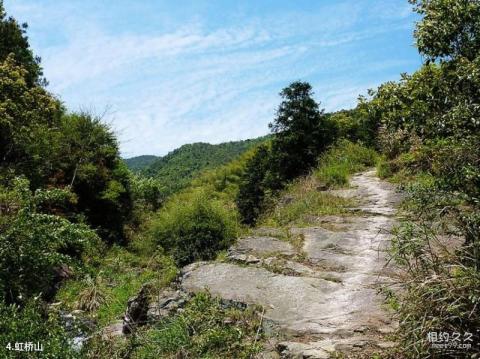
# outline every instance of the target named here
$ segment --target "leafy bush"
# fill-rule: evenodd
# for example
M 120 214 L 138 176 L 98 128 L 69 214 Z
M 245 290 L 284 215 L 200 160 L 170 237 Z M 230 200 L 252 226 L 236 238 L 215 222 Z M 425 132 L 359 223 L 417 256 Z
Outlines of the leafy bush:
M 341 140 L 321 156 L 319 162 L 319 167 L 314 172 L 314 174 L 320 182 L 329 187 L 336 187 L 346 185 L 350 176 L 354 173 L 375 165 L 378 155 L 374 150 L 346 140 Z
M 376 170 L 377 174 L 381 179 L 385 179 L 391 177 L 394 173 L 391 162 L 386 160 L 384 156 L 381 156 L 378 161 L 377 163 Z
M 59 101 L 42 88 L 37 86 L 30 87 L 27 80 L 28 73 L 25 69 L 17 65 L 12 55 L 0 61 L 0 151 L 2 158 L 0 165 L 0 175 L 5 178 L 10 177 L 9 173 L 15 171 L 17 175 L 22 174 L 29 178 L 33 187 L 37 188 L 49 174 L 53 162 L 52 155 L 58 148 L 54 145 L 59 135 L 58 130 L 52 132 L 52 127 L 59 126 L 62 109 Z M 0 30 L 1 28 L 1 7 L 0 9 Z M 0 53 L 4 50 L 0 47 Z
M 159 180 L 154 178 L 137 175 L 133 175 L 131 179 L 132 197 L 133 201 L 136 205 L 141 207 L 145 210 L 155 211 L 159 209 L 163 202 L 165 198 L 164 187 Z
M 132 340 L 136 347 L 133 352 L 133 356 L 138 359 L 157 358 L 176 358 L 181 357 L 204 358 L 251 358 L 262 349 L 259 340 L 262 334 L 256 334 L 259 332 L 260 320 L 259 315 L 255 313 L 255 308 L 243 310 L 235 309 L 225 309 L 219 299 L 214 299 L 207 293 L 199 293 L 192 298 L 185 308 L 184 312 L 157 325 L 155 327 L 139 333 L 137 337 Z
M 3 300 L 9 303 L 22 302 L 33 296 L 42 294 L 46 296 L 51 294 L 58 275 L 57 271 L 62 266 L 75 263 L 86 249 L 94 247 L 98 244 L 98 237 L 93 231 L 83 224 L 74 224 L 63 218 L 39 212 L 38 208 L 48 200 L 57 200 L 68 195 L 63 191 L 37 191 L 34 196 L 29 189 L 29 184 L 27 180 L 17 179 L 13 188 L 2 195 L 0 199 L 10 199 L 9 203 L 0 203 L 0 205 L 7 214 L 0 223 L 0 292 Z
M 27 71 L 16 64 L 12 55 L 0 63 L 0 151 L 2 158 L 0 165 L 0 181 L 6 183 L 16 176 L 25 176 L 30 182 L 30 188 L 35 189 L 47 187 L 70 187 L 77 196 L 77 201 L 67 214 L 77 220 L 82 217 L 86 217 L 89 223 L 97 229 L 102 238 L 112 242 L 123 240 L 123 226 L 129 217 L 132 207 L 129 182 L 129 172 L 119 155 L 118 145 L 114 135 L 100 119 L 85 113 L 75 114 L 66 114 L 59 101 L 39 85 L 29 86 L 27 79 L 28 75 Z
M 102 123 L 100 118 L 91 115 L 87 113 L 64 115 L 62 118 L 60 148 L 56 154 L 56 173 L 52 175 L 57 185 L 69 185 L 78 198 L 76 211 L 82 213 L 103 239 L 111 243 L 120 242 L 124 239 L 123 226 L 129 219 L 132 209 L 132 202 L 130 184 L 130 174 L 125 164 L 120 158 L 117 140 L 108 126 Z
M 15 305 L 7 305 L 0 301 L 0 341 L 2 344 L 0 349 L 1 357 L 6 359 L 23 358 L 68 359 L 80 358 L 79 354 L 72 349 L 72 340 L 63 328 L 56 313 L 46 313 L 45 309 L 37 302 L 32 300 L 27 303 L 23 309 Z M 43 352 L 22 352 L 13 350 L 16 343 L 32 343 L 36 345 L 41 344 L 43 347 Z M 9 344 L 12 350 L 6 348 Z
M 236 213 L 230 209 L 226 208 L 221 202 L 211 198 L 205 191 L 195 190 L 190 192 L 182 193 L 172 198 L 158 214 L 158 218 L 154 220 L 152 234 L 156 242 L 172 254 L 179 265 L 184 265 L 197 260 L 206 260 L 214 258 L 217 251 L 228 248 L 232 243 L 237 234 Z

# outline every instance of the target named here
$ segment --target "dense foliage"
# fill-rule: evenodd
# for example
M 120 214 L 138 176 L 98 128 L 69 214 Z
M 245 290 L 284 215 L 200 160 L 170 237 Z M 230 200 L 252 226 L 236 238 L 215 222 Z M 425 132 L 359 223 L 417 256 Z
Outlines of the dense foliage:
M 51 144 L 56 142 L 60 132 L 51 130 L 60 125 L 61 109 L 60 103 L 41 87 L 37 86 L 30 86 L 27 81 L 28 71 L 15 63 L 13 55 L 9 55 L 0 65 L 0 173 L 4 179 L 20 173 L 25 175 L 30 179 L 32 186 L 38 187 L 45 183 L 50 174 L 53 163 Z
M 128 158 L 124 160 L 127 165 L 129 169 L 135 173 L 137 173 L 147 169 L 154 162 L 159 159 L 159 157 L 152 155 L 142 155 L 140 156 L 139 156 Z
M 52 286 L 61 279 L 62 267 L 75 264 L 85 250 L 97 243 L 98 237 L 93 231 L 83 224 L 74 224 L 59 216 L 43 213 L 45 209 L 54 207 L 58 208 L 66 201 L 71 200 L 71 193 L 61 190 L 37 190 L 34 196 L 30 191 L 27 180 L 18 179 L 14 181 L 13 188 L 0 188 L 0 290 L 1 300 L 10 303 L 22 303 L 34 296 L 51 296 Z
M 124 227 L 131 219 L 130 174 L 120 158 L 117 141 L 112 131 L 97 118 L 85 113 L 68 113 L 59 100 L 46 90 L 39 59 L 32 54 L 26 35 L 27 25 L 20 25 L 6 14 L 0 1 L 0 293 L 2 352 L 18 358 L 18 352 L 9 352 L 4 348 L 6 341 L 41 340 L 46 347 L 45 358 L 73 358 L 68 340 L 58 320 L 53 318 L 44 302 L 52 300 L 60 286 L 69 278 L 83 275 L 106 249 L 101 240 L 121 243 L 125 237 Z
M 265 183 L 265 177 L 269 167 L 270 149 L 265 144 L 257 148 L 255 153 L 246 165 L 236 200 L 238 209 L 243 222 L 247 224 L 254 224 L 263 210 L 265 197 L 267 194 L 268 189 Z
M 9 359 L 27 358 L 64 359 L 72 359 L 80 357 L 71 345 L 72 339 L 63 327 L 59 318 L 58 313 L 48 313 L 39 301 L 30 300 L 23 309 L 14 304 L 6 305 L 0 302 L 0 340 L 2 343 L 2 358 Z M 34 345 L 37 350 L 41 348 L 42 352 L 33 350 L 29 352 L 25 351 L 15 351 L 15 347 L 21 344 L 24 350 L 29 345 Z
M 301 175 L 305 175 L 310 169 L 316 165 L 318 157 L 334 140 L 335 128 L 329 117 L 319 110 L 319 105 L 314 101 L 311 85 L 305 82 L 295 82 L 281 91 L 282 102 L 279 106 L 276 119 L 269 125 L 273 134 L 270 147 L 260 147 L 256 155 L 251 158 L 246 167 L 236 201 L 242 218 L 242 222 L 248 224 L 254 224 L 265 206 L 265 196 L 273 195 L 284 187 L 286 183 Z
M 161 182 L 164 187 L 162 191 L 165 196 L 172 194 L 188 186 L 192 180 L 206 170 L 215 168 L 225 164 L 233 160 L 248 150 L 265 140 L 264 138 L 258 138 L 253 140 L 237 141 L 223 143 L 215 145 L 204 143 L 196 143 L 184 145 L 164 156 L 157 159 L 141 172 L 145 177 L 153 177 Z
M 98 231 L 102 238 L 110 242 L 121 242 L 124 236 L 123 231 L 124 224 L 128 221 L 132 206 L 130 183 L 130 175 L 126 166 L 120 158 L 117 140 L 108 127 L 97 118 L 87 114 L 81 113 L 65 115 L 62 118 L 61 136 L 59 142 L 59 148 L 55 152 L 59 159 L 55 164 L 55 172 L 49 180 L 59 186 L 70 186 L 78 198 L 76 210 L 87 218 L 88 222 Z
M 214 258 L 219 250 L 227 249 L 233 243 L 237 233 L 235 213 L 224 207 L 221 202 L 209 197 L 208 193 L 197 191 L 183 193 L 173 198 L 167 203 L 165 208 L 161 211 L 153 226 L 153 235 L 161 246 L 171 252 L 176 261 L 180 265 L 185 265 L 197 260 L 206 260 Z
M 427 58 L 427 63 L 413 75 L 402 75 L 400 82 L 389 82 L 371 92 L 372 98 L 366 105 L 367 110 L 381 125 L 378 142 L 387 159 L 380 167 L 381 174 L 407 184 L 406 217 L 396 230 L 391 253 L 392 257 L 404 270 L 400 278 L 401 292 L 396 295 L 394 307 L 398 312 L 400 325 L 397 335 L 405 355 L 421 358 L 434 355 L 448 356 L 459 353 L 446 351 L 438 354 L 428 340 L 428 332 L 441 330 L 447 332 L 476 333 L 480 322 L 478 311 L 480 300 L 478 295 L 480 259 L 480 151 L 480 3 L 472 0 L 412 0 L 416 11 L 423 17 L 414 31 L 420 53 Z M 468 353 L 478 353 L 478 347 L 472 347 Z
M 7 57 L 11 56 L 15 63 L 25 69 L 26 73 L 26 82 L 28 86 L 32 86 L 36 84 L 45 84 L 45 81 L 42 77 L 43 73 L 40 64 L 40 58 L 35 56 L 32 51 L 28 42 L 28 38 L 26 35 L 26 31 L 28 27 L 26 23 L 20 25 L 13 17 L 7 17 L 3 4 L 3 0 L 0 0 L 0 62 L 5 61 Z
M 305 82 L 295 82 L 282 90 L 280 94 L 282 101 L 277 111 L 276 119 L 269 125 L 274 135 L 271 152 L 272 170 L 271 169 L 272 182 L 280 183 L 288 181 L 308 172 L 317 162 L 318 155 L 324 151 L 333 141 L 333 128 L 313 98 L 312 86 Z
M 417 41 L 417 46 L 421 54 L 427 56 L 430 60 L 443 59 L 453 59 L 462 57 L 472 61 L 478 56 L 478 50 L 480 46 L 480 5 L 478 1 L 474 0 L 409 0 L 409 2 L 415 6 L 415 11 L 423 16 L 422 21 L 418 23 L 415 32 L 415 37 Z

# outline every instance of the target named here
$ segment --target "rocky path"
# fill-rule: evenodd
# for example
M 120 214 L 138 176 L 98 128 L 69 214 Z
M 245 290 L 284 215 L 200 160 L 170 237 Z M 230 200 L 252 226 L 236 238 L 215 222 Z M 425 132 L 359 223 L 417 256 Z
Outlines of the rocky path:
M 329 216 L 318 218 L 316 227 L 290 228 L 287 238 L 279 230 L 264 228 L 255 236 L 241 239 L 229 252 L 229 261 L 222 263 L 196 263 L 184 268 L 181 284 L 184 291 L 195 292 L 208 288 L 211 293 L 226 300 L 264 306 L 264 327 L 271 335 L 271 350 L 264 353 L 264 357 L 309 358 L 329 358 L 341 352 L 350 357 L 368 357 L 369 353 L 379 351 L 392 345 L 385 337 L 395 327 L 384 307 L 382 298 L 378 293 L 379 284 L 389 280 L 389 271 L 385 266 L 385 249 L 389 239 L 388 230 L 394 222 L 395 205 L 398 197 L 391 185 L 378 179 L 373 170 L 355 175 L 351 181 L 351 189 L 334 191 L 337 196 L 354 197 L 358 205 L 349 216 Z

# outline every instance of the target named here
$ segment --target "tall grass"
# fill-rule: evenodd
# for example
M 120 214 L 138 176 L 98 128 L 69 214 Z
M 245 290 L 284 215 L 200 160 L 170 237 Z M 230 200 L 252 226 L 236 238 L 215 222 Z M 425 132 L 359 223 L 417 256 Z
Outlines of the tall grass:
M 289 185 L 282 193 L 279 198 L 261 218 L 258 224 L 266 226 L 307 225 L 318 216 L 327 215 L 336 215 L 348 212 L 348 207 L 354 206 L 353 200 L 339 197 L 324 190 L 328 188 L 337 188 L 348 185 L 349 178 L 354 173 L 375 165 L 378 157 L 377 153 L 373 150 L 343 139 L 330 149 L 320 158 L 318 167 L 308 176 L 300 178 Z
M 341 140 L 324 154 L 320 159 L 318 168 L 313 172 L 316 178 L 327 187 L 341 187 L 347 185 L 350 176 L 356 172 L 363 170 L 369 167 L 375 166 L 378 159 L 378 155 L 373 149 L 365 147 L 360 144 L 354 143 L 347 140 Z
M 138 345 L 134 352 L 133 357 L 138 358 L 243 358 L 252 358 L 260 351 L 259 336 L 260 317 L 256 312 L 256 307 L 243 310 L 232 308 L 226 309 L 219 299 L 215 299 L 208 293 L 199 293 L 190 301 L 183 312 L 158 324 L 149 330 L 139 333 L 135 340 Z
M 459 333 L 461 342 L 469 332 L 474 336 L 480 326 L 480 294 L 480 274 L 474 260 L 478 244 L 465 242 L 465 229 L 474 228 L 463 223 L 469 219 L 474 220 L 474 211 L 466 205 L 461 194 L 447 191 L 438 184 L 436 177 L 419 173 L 416 178 L 415 182 L 405 185 L 407 197 L 402 206 L 405 211 L 405 218 L 398 227 L 394 228 L 390 256 L 397 265 L 397 286 L 401 289 L 389 294 L 390 299 L 395 298 L 395 307 L 400 324 L 395 334 L 400 346 L 402 355 L 413 358 L 442 357 L 479 357 L 480 348 L 473 343 L 471 348 L 448 347 L 443 349 L 434 348 L 429 338 L 430 333 L 447 333 L 452 338 L 453 333 Z M 477 228 L 480 221 L 472 221 L 471 224 Z

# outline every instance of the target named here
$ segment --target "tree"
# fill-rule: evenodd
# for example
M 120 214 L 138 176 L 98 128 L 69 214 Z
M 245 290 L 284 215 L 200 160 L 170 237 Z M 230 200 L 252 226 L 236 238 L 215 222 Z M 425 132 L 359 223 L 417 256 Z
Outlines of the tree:
M 55 171 L 50 180 L 50 185 L 61 186 L 70 186 L 78 197 L 77 210 L 86 216 L 89 223 L 97 229 L 102 238 L 110 242 L 121 242 L 123 238 L 123 227 L 132 212 L 132 199 L 130 185 L 130 174 L 124 162 L 120 157 L 117 141 L 112 131 L 98 118 L 86 113 L 64 115 L 62 118 L 60 144 L 61 151 L 57 152 Z
M 24 174 L 30 179 L 33 186 L 39 186 L 52 166 L 52 155 L 56 149 L 54 144 L 59 133 L 60 118 L 63 110 L 58 100 L 41 87 L 28 85 L 28 71 L 16 64 L 13 55 L 9 55 L 0 65 L 0 173 L 5 174 L 14 171 Z
M 63 265 L 73 264 L 86 249 L 98 243 L 98 238 L 95 232 L 85 225 L 72 223 L 64 218 L 43 212 L 43 209 L 61 202 L 74 200 L 74 196 L 67 191 L 57 189 L 53 190 L 38 190 L 33 194 L 29 188 L 28 179 L 15 178 L 11 186 L 0 190 L 0 302 L 22 304 L 33 296 L 47 296 L 51 293 L 56 280 L 57 270 Z
M 132 208 L 128 170 L 120 157 L 116 138 L 109 128 L 98 119 L 86 113 L 74 114 L 66 114 L 59 101 L 40 86 L 28 86 L 26 76 L 28 71 L 15 63 L 12 54 L 0 66 L 0 177 L 4 183 L 16 176 L 22 175 L 28 178 L 32 190 L 47 186 L 64 188 L 69 186 L 78 197 L 76 207 L 77 215 L 86 216 L 88 222 L 98 229 L 102 237 L 109 241 L 120 241 L 123 237 L 123 226 L 130 214 Z
M 272 144 L 272 176 L 271 181 L 272 189 L 276 186 L 281 187 L 281 183 L 291 180 L 298 176 L 306 173 L 310 168 L 316 164 L 319 155 L 333 140 L 333 130 L 326 117 L 313 98 L 312 88 L 310 84 L 297 81 L 281 91 L 280 95 L 283 99 L 277 111 L 277 118 L 269 126 L 275 135 Z
M 415 34 L 419 51 L 433 61 L 438 58 L 443 59 L 462 57 L 472 60 L 477 57 L 480 50 L 480 2 L 477 0 L 409 0 L 410 3 L 414 5 L 414 10 L 421 15 L 423 15 L 423 19 L 417 23 Z
M 5 61 L 8 56 L 12 55 L 17 65 L 22 66 L 27 72 L 25 78 L 28 86 L 41 85 L 46 85 L 46 80 L 42 78 L 43 74 L 40 64 L 40 58 L 35 56 L 32 51 L 28 42 L 28 38 L 26 35 L 26 31 L 29 26 L 25 23 L 21 25 L 12 17 L 7 17 L 2 0 L 0 0 L 0 62 Z
M 265 197 L 265 192 L 268 190 L 265 184 L 265 180 L 269 166 L 269 161 L 270 155 L 268 147 L 266 145 L 262 145 L 257 148 L 255 154 L 246 162 L 245 169 L 241 177 L 238 193 L 236 199 L 237 207 L 241 217 L 242 222 L 249 225 L 254 225 L 262 211 Z

